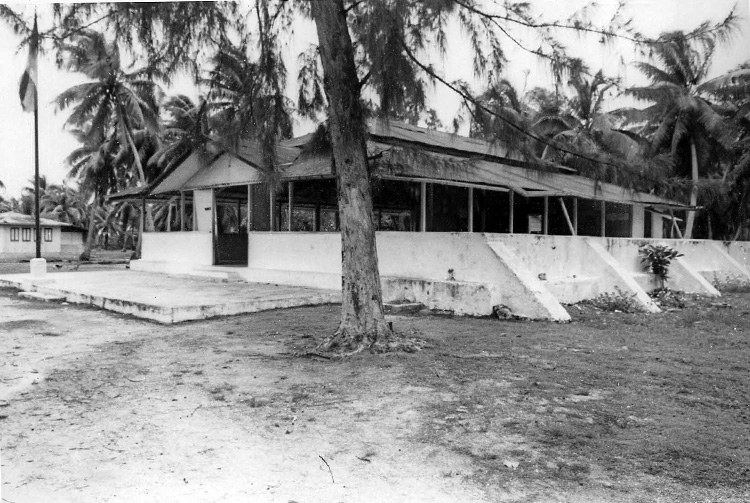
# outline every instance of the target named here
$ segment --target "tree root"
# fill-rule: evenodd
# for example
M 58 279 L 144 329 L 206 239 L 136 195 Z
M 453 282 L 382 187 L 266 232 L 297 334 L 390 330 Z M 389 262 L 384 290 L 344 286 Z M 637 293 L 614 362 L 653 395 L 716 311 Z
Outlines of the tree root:
M 366 351 L 373 353 L 384 353 L 403 352 L 412 353 L 420 350 L 428 346 L 427 342 L 415 336 L 413 332 L 408 334 L 396 332 L 389 329 L 378 333 L 374 331 L 363 334 L 349 334 L 339 331 L 327 338 L 315 348 L 314 352 L 319 356 L 324 352 L 335 358 L 345 358 Z

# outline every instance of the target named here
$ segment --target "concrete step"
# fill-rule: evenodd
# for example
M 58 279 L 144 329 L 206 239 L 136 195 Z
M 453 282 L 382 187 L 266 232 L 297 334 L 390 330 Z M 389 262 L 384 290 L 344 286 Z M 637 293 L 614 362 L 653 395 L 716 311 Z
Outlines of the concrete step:
M 225 271 L 213 269 L 196 269 L 189 272 L 189 276 L 201 279 L 222 282 L 239 282 L 244 280 L 234 271 Z
M 394 303 L 384 302 L 384 312 L 387 314 L 410 314 L 419 312 L 425 308 L 424 304 L 416 302 L 406 302 Z
M 58 294 L 48 294 L 37 292 L 19 292 L 19 297 L 20 297 L 32 300 L 38 300 L 46 302 L 53 302 L 66 301 L 66 296 Z
M 187 276 L 207 280 L 211 280 L 219 282 L 229 282 L 229 276 L 225 273 L 221 272 L 209 271 L 199 271 L 191 271 Z

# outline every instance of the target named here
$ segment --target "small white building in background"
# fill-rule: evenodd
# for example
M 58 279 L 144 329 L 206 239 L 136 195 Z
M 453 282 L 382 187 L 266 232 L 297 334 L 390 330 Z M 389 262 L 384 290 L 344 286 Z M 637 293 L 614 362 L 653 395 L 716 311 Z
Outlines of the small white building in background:
M 9 258 L 27 258 L 35 256 L 36 246 L 35 219 L 33 215 L 27 215 L 14 212 L 0 213 L 0 259 Z M 58 258 L 62 256 L 76 256 L 83 252 L 85 244 L 86 230 L 67 223 L 41 217 L 40 221 L 41 231 L 41 253 L 43 258 Z

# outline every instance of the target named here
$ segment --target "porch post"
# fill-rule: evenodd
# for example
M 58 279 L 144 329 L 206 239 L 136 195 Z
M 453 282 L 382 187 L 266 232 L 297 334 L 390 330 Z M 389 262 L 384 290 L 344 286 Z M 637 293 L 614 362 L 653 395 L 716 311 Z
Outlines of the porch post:
M 604 200 L 601 200 L 600 216 L 601 220 L 600 225 L 600 231 L 601 237 L 605 237 L 606 225 L 606 215 L 605 204 L 606 204 Z
M 573 216 L 574 222 L 573 220 L 575 234 L 577 237 L 578 233 L 578 198 L 574 196 L 573 201 Z
M 561 207 L 562 205 L 563 212 L 572 235 L 575 236 L 576 234 L 576 230 L 572 222 L 566 206 L 563 198 L 559 196 L 559 200 Z
M 543 227 L 543 233 L 544 235 L 548 235 L 548 231 L 549 209 L 549 198 L 548 196 L 544 196 L 544 204 Z
M 679 239 L 683 239 L 683 236 L 678 224 L 677 223 L 674 214 L 673 210 L 670 208 L 669 210 L 671 218 L 672 227 L 671 236 L 669 236 L 673 238 L 673 234 L 676 233 Z
M 468 190 L 468 232 L 472 234 L 474 227 L 474 223 L 473 206 L 474 194 L 473 187 L 469 187 Z
M 426 192 L 427 188 L 427 182 L 420 182 L 420 232 L 426 232 L 426 226 L 427 218 L 426 214 L 427 202 L 427 196 Z
M 275 231 L 275 212 L 276 214 L 275 207 L 275 191 L 272 185 L 269 182 L 269 216 L 270 224 L 269 228 L 271 232 Z
M 247 186 L 247 232 L 249 235 L 251 230 L 253 226 L 253 186 L 248 183 Z
M 651 238 L 656 239 L 662 239 L 664 234 L 663 231 L 664 224 L 663 223 L 663 218 L 661 214 L 655 212 L 651 212 Z
M 293 204 L 293 198 L 294 182 L 289 181 L 288 184 L 288 206 L 287 210 L 288 226 L 288 231 L 291 232 L 292 230 L 292 226 Z
M 514 233 L 514 191 L 511 189 L 509 192 L 509 233 Z
M 186 216 L 186 199 L 184 191 L 180 191 L 180 231 L 182 232 L 186 231 L 186 224 L 185 220 Z
M 238 199 L 237 202 L 237 210 L 238 228 L 238 232 L 239 232 L 241 225 L 241 199 Z
M 146 198 L 142 196 L 141 201 L 140 215 L 139 228 L 139 239 L 142 241 L 145 228 L 146 210 Z M 139 247 L 141 244 L 139 241 Z
M 644 205 L 636 204 L 631 206 L 631 238 L 644 238 L 645 230 L 645 209 Z

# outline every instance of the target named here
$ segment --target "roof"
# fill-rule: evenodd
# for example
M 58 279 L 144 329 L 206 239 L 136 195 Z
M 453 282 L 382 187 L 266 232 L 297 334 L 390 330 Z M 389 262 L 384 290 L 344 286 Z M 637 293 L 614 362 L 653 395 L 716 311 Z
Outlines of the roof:
M 522 157 L 512 154 L 502 142 L 488 142 L 480 139 L 461 136 L 460 135 L 417 127 L 402 122 L 381 120 L 368 120 L 368 128 L 371 138 L 383 140 L 389 143 L 393 143 L 393 141 L 411 143 L 434 148 L 491 157 L 522 161 Z
M 15 212 L 4 212 L 0 214 L 0 225 L 9 226 L 35 226 L 36 224 L 34 215 L 28 215 Z M 40 225 L 47 227 L 74 227 L 72 224 L 51 219 L 45 218 L 40 218 Z
M 689 206 L 675 201 L 572 174 L 568 168 L 560 167 L 558 171 L 544 171 L 526 162 L 500 142 L 493 142 L 412 126 L 401 122 L 370 119 L 368 123 L 369 136 L 367 142 L 368 154 L 373 161 L 372 174 L 383 178 L 433 181 L 496 189 L 508 188 L 526 197 L 557 196 L 569 196 L 613 202 L 646 204 L 663 208 L 689 208 Z M 148 187 L 147 193 L 153 196 L 164 195 L 182 190 L 259 183 L 263 181 L 261 154 L 257 142 L 242 142 L 236 152 L 223 151 L 211 158 L 196 151 L 161 176 Z M 284 181 L 333 177 L 330 153 L 303 153 L 303 147 L 314 137 L 313 133 L 280 142 L 276 150 Z M 114 196 L 127 195 L 127 190 Z

